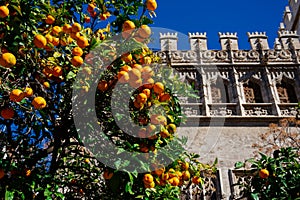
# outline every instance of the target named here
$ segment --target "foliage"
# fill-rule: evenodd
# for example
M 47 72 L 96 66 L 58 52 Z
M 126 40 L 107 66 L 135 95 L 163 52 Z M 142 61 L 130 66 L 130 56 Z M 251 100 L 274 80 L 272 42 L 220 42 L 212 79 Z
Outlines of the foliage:
M 298 153 L 299 149 L 289 147 L 285 147 L 287 148 L 282 148 L 273 152 L 273 156 L 270 157 L 260 152 L 260 159 L 249 159 L 244 162 L 237 162 L 235 166 L 237 169 L 246 166 L 250 163 L 250 168 L 252 175 L 245 180 L 240 179 L 235 185 L 239 186 L 241 195 L 250 199 L 256 199 L 254 200 L 263 199 L 300 199 L 300 179 L 299 175 L 300 171 L 300 166 Z
M 184 140 L 177 137 L 176 128 L 184 121 L 177 96 L 191 94 L 193 90 L 178 78 L 169 67 L 162 68 L 159 64 L 159 60 L 147 46 L 151 32 L 149 25 L 153 20 L 148 16 L 155 16 L 156 0 L 113 0 L 84 0 L 64 1 L 58 0 L 46 1 L 10 0 L 0 2 L 1 13 L 0 20 L 0 106 L 0 198 L 11 199 L 120 199 L 137 197 L 147 199 L 178 199 L 183 186 L 193 184 L 201 187 L 203 172 L 215 173 L 215 165 L 204 165 L 197 161 L 198 156 L 186 153 L 183 148 Z M 108 149 L 107 140 L 116 148 Z M 158 174 L 157 166 L 165 176 L 162 182 L 162 174 Z M 127 151 L 131 153 L 131 157 L 126 156 Z M 94 125 L 90 119 L 96 119 Z M 115 154 L 123 159 L 116 159 Z M 147 173 L 149 179 L 145 180 Z

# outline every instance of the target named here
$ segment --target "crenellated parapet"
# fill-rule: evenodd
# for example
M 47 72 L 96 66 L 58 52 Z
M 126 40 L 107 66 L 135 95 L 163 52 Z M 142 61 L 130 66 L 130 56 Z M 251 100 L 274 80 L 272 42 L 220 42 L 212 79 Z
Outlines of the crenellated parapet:
M 207 50 L 207 39 L 206 32 L 202 33 L 196 32 L 198 33 L 189 33 L 189 38 L 191 49 L 192 50 Z
M 177 50 L 177 39 L 178 41 L 177 33 L 171 33 L 167 32 L 169 33 L 160 33 L 160 37 L 161 49 L 163 51 L 170 51 Z
M 299 36 L 297 33 L 297 31 L 286 31 L 282 30 L 284 31 L 278 31 L 279 41 L 283 49 L 296 49 L 296 50 L 300 49 Z
M 298 64 L 300 61 L 300 47 L 299 36 L 296 31 L 290 31 L 282 30 L 278 32 L 278 37 L 275 41 L 273 50 L 269 48 L 268 37 L 265 32 L 248 32 L 247 34 L 251 49 L 247 50 L 240 50 L 238 47 L 238 38 L 237 33 L 219 33 L 219 40 L 221 48 L 220 50 L 210 50 L 206 47 L 208 42 L 206 33 L 189 33 L 190 50 L 184 50 L 177 49 L 177 43 L 182 41 L 178 40 L 177 33 L 160 33 L 161 51 L 157 52 L 162 60 L 168 60 L 172 62 L 172 64 L 190 64 L 194 65 L 199 64 L 241 64 L 278 64 L 282 63 Z
M 247 34 L 249 39 L 250 44 L 252 49 L 257 50 L 268 50 L 269 48 L 268 42 L 268 38 L 266 34 L 266 32 L 251 32 L 253 33 L 248 32 Z
M 237 33 L 228 33 L 230 32 L 223 33 L 219 32 L 219 41 L 221 45 L 221 49 L 224 50 L 228 49 L 233 50 L 238 50 L 238 40 Z

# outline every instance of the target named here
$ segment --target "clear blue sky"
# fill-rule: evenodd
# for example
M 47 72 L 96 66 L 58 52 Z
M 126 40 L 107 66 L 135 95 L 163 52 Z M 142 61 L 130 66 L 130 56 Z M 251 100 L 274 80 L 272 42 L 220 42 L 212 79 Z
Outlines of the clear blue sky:
M 247 32 L 266 32 L 268 37 L 270 48 L 273 48 L 274 41 L 277 36 L 277 32 L 279 25 L 283 18 L 284 7 L 288 5 L 288 0 L 227 0 L 229 1 L 221 0 L 204 1 L 202 0 L 187 0 L 183 1 L 175 0 L 157 0 L 158 6 L 156 13 L 158 18 L 154 18 L 154 25 L 152 26 L 171 29 L 182 33 L 188 35 L 188 32 L 207 32 L 208 42 L 208 49 L 220 49 L 218 38 L 218 32 L 237 32 L 239 40 L 239 49 L 249 49 L 250 47 L 247 36 Z

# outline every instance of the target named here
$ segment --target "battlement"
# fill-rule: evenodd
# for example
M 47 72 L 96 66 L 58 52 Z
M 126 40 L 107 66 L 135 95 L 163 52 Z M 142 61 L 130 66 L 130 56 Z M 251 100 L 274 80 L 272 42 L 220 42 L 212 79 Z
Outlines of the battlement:
M 160 38 L 163 39 L 170 39 L 168 38 L 173 39 L 177 39 L 177 34 L 179 33 L 173 33 L 167 32 L 169 33 L 160 33 Z
M 278 33 L 278 38 L 275 39 L 274 44 L 274 50 L 285 49 L 287 50 L 292 48 L 296 49 L 300 49 L 299 36 L 296 31 L 279 30 Z M 266 32 L 248 32 L 248 41 L 250 44 L 252 50 L 269 50 L 268 36 L 267 36 Z M 190 49 L 195 51 L 204 50 L 208 50 L 207 45 L 208 41 L 206 32 L 200 33 L 202 32 L 197 32 L 193 33 L 189 32 L 188 35 L 190 45 Z M 218 32 L 221 50 L 239 50 L 238 43 L 238 36 L 236 32 L 232 33 L 228 32 L 224 33 Z M 167 50 L 172 51 L 177 51 L 177 43 L 182 41 L 178 41 L 178 37 L 176 32 L 172 33 L 168 32 L 169 33 L 160 33 L 160 38 L 162 52 Z
M 260 38 L 263 37 L 267 37 L 266 32 L 248 32 L 247 34 L 249 38 L 256 37 Z
M 234 33 L 228 33 L 230 32 L 223 33 L 219 32 L 219 37 L 220 39 L 227 38 L 225 39 L 230 38 L 237 38 L 237 33 L 236 32 Z
M 207 38 L 207 33 L 206 32 L 202 33 L 197 32 L 195 33 L 191 33 L 189 32 L 188 34 L 190 39 L 197 38 Z

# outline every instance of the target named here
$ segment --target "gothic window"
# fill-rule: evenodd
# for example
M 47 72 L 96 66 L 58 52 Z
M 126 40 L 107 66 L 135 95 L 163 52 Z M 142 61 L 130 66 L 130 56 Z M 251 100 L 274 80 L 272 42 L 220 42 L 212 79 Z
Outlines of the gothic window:
M 212 99 L 212 103 L 229 103 L 228 90 L 228 88 L 226 84 L 220 85 L 212 84 L 211 87 L 211 93 Z
M 244 84 L 243 86 L 244 90 L 244 92 L 246 103 L 263 103 L 260 87 L 259 85 L 250 81 L 249 82 Z
M 298 102 L 296 94 L 293 86 L 290 84 L 283 82 L 281 84 L 277 84 L 276 86 L 278 95 L 279 97 L 280 103 L 296 103 Z

